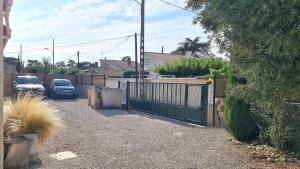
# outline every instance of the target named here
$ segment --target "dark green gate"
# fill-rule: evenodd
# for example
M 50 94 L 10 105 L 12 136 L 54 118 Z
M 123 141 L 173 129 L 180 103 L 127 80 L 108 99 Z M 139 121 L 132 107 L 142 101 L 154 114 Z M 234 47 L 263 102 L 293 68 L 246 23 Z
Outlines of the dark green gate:
M 206 126 L 207 124 L 208 93 L 208 84 L 189 84 L 167 83 L 144 83 L 142 87 L 140 83 L 131 82 L 127 82 L 127 104 L 128 108 L 137 110 L 160 116 L 166 117 L 179 120 L 202 125 Z M 144 88 L 142 92 L 140 92 L 140 88 Z

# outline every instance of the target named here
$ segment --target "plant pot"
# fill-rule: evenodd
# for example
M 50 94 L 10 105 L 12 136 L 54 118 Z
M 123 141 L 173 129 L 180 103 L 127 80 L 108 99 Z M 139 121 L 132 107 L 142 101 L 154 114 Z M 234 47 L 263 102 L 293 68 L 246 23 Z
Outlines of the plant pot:
M 26 169 L 29 167 L 29 163 L 31 165 L 40 165 L 41 163 L 38 157 L 37 148 L 37 138 L 36 134 L 26 134 L 22 136 L 20 136 L 15 138 L 5 139 L 5 145 L 6 149 L 5 156 L 5 169 Z
M 29 165 L 29 156 L 31 144 L 30 140 L 26 139 L 24 136 L 20 136 L 20 137 L 8 139 L 5 140 L 5 145 L 6 149 L 5 156 L 5 169 L 27 169 Z

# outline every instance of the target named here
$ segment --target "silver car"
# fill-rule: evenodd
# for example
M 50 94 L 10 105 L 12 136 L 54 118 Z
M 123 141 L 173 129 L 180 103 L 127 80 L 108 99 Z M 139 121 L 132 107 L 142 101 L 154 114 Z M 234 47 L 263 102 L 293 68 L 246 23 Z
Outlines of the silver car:
M 75 98 L 76 96 L 76 92 L 75 88 L 71 82 L 70 80 L 64 79 L 54 79 L 51 83 L 49 89 L 49 93 L 47 94 L 51 97 L 56 98 L 68 97 Z
M 30 92 L 34 95 L 39 96 L 44 96 L 45 92 L 45 88 L 42 84 L 42 83 L 37 76 L 18 76 L 16 81 L 14 83 L 14 95 L 16 96 L 22 94 L 26 94 L 24 93 Z

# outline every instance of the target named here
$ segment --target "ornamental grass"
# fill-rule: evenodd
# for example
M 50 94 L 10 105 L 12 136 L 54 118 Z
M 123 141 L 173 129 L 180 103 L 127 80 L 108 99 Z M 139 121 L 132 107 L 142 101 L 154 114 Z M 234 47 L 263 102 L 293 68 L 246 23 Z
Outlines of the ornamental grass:
M 38 142 L 39 145 L 43 145 L 46 141 L 55 135 L 63 126 L 63 122 L 59 116 L 58 117 L 57 111 L 48 104 L 42 100 L 42 98 L 37 97 L 33 97 L 29 92 L 26 95 L 20 96 L 16 99 L 8 101 L 4 107 L 4 135 L 7 137 L 16 137 L 20 136 L 24 134 L 37 134 Z

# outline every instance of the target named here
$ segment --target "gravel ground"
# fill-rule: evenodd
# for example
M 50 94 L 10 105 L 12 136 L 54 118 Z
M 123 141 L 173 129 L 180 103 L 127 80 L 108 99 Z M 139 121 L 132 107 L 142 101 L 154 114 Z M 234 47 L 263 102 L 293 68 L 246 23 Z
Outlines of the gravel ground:
M 60 115 L 64 118 L 66 126 L 58 135 L 46 144 L 39 154 L 43 164 L 42 169 L 92 169 L 105 168 L 109 169 L 126 168 L 156 168 L 189 169 L 226 168 L 231 169 L 236 168 L 240 169 L 245 168 L 275 168 L 273 166 L 253 160 L 250 155 L 226 140 L 228 136 L 224 130 L 213 128 L 206 128 L 185 123 L 147 115 L 139 113 L 130 113 L 120 110 L 93 110 L 87 106 L 87 100 L 60 100 L 58 101 L 48 100 L 48 102 L 59 110 Z M 50 157 L 51 154 L 66 151 L 74 152 L 78 157 L 64 160 L 56 160 Z

